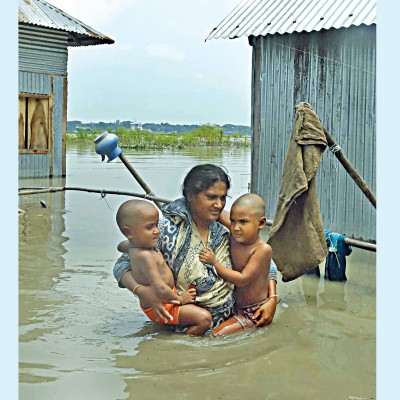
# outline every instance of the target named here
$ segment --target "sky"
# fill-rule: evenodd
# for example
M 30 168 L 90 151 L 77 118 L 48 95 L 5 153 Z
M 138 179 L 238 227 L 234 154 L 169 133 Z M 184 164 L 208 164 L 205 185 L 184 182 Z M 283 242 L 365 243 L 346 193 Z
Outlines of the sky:
M 250 97 L 251 83 L 251 59 L 252 49 L 246 37 L 235 39 L 215 39 L 205 42 L 205 38 L 233 9 L 242 0 L 84 0 L 50 0 L 49 2 L 74 17 L 115 40 L 113 45 L 86 46 L 68 49 L 68 120 L 79 120 L 83 122 L 126 120 L 130 121 L 181 124 L 213 123 L 222 125 L 228 123 L 250 126 L 251 101 Z

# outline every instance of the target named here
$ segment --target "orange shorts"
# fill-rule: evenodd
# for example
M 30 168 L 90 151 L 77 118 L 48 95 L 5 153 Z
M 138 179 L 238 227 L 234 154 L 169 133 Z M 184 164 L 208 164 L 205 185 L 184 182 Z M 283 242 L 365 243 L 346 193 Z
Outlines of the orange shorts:
M 177 305 L 165 303 L 163 303 L 164 308 L 166 309 L 173 318 L 173 319 L 168 321 L 168 324 L 161 320 L 158 320 L 154 314 L 152 308 L 144 309 L 140 304 L 140 306 L 142 310 L 152 321 L 160 324 L 175 325 L 179 325 L 179 313 L 181 306 L 182 305 Z M 176 293 L 176 289 L 174 285 L 173 289 L 174 293 Z

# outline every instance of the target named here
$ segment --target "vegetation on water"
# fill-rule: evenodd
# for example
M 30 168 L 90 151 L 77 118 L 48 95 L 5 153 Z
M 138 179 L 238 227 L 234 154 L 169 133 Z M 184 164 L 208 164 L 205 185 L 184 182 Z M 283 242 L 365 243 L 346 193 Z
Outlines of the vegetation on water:
M 140 123 L 129 121 L 121 121 L 117 119 L 116 121 L 112 122 L 111 121 L 107 122 L 99 121 L 101 122 L 91 122 L 85 123 L 78 120 L 67 121 L 67 132 L 75 132 L 81 129 L 84 130 L 93 130 L 98 129 L 103 131 L 110 129 L 114 130 L 118 128 L 132 129 L 139 128 L 139 126 L 144 129 L 159 133 L 181 133 L 190 132 L 205 124 L 171 124 L 167 122 L 155 123 L 150 122 Z M 250 126 L 229 124 L 220 125 L 224 130 L 224 134 L 230 134 L 237 133 L 252 136 L 252 131 Z
M 118 135 L 118 147 L 138 149 L 162 149 L 166 148 L 181 149 L 192 147 L 221 147 L 225 148 L 232 147 L 249 147 L 252 139 L 248 136 L 237 133 L 230 135 L 226 135 L 221 127 L 217 125 L 202 125 L 197 128 L 189 132 L 179 133 L 156 133 L 149 130 L 143 130 L 137 129 L 131 130 L 120 127 L 116 129 L 108 128 L 107 131 Z M 104 131 L 95 129 L 93 130 L 79 130 L 76 132 L 67 132 L 67 144 L 74 144 L 93 143 L 93 140 Z

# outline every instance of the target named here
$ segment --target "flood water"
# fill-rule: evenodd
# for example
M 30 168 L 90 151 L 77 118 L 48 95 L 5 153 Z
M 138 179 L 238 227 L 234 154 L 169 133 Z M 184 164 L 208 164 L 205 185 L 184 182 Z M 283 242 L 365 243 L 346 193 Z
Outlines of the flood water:
M 86 400 L 153 399 L 168 398 L 202 400 L 207 399 L 375 399 L 376 329 L 376 262 L 375 253 L 357 249 L 347 258 L 347 282 L 330 282 L 314 276 L 305 276 L 285 284 L 279 278 L 277 290 L 282 299 L 271 326 L 254 331 L 247 331 L 219 340 L 213 340 L 207 337 L 194 338 L 162 331 L 140 311 L 137 298 L 124 289 L 119 289 L 112 275 L 113 265 L 118 256 L 116 246 L 123 238 L 115 223 L 116 209 L 129 197 L 69 191 L 61 193 L 19 196 L 19 207 L 26 212 L 19 217 L 19 315 L 20 333 L 19 356 L 19 398 L 23 400 Z M 232 198 L 246 192 L 250 174 L 250 149 L 229 151 L 165 152 L 123 152 L 158 196 L 172 199 L 179 196 L 181 183 L 186 172 L 196 164 L 208 162 L 226 166 L 232 178 Z M 91 148 L 70 148 L 67 154 L 67 179 L 20 179 L 19 187 L 68 186 L 143 192 L 120 160 L 104 164 Z M 39 200 L 44 200 L 49 208 L 42 208 Z

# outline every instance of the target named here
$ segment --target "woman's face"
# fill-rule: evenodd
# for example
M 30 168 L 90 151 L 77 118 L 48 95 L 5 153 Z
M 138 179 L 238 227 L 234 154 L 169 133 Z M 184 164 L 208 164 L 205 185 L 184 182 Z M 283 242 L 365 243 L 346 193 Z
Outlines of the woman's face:
M 224 208 L 226 203 L 227 189 L 227 184 L 219 180 L 207 189 L 195 195 L 188 196 L 188 200 L 190 205 L 191 214 L 194 219 L 200 219 L 204 221 L 208 221 L 217 220 L 221 212 Z

